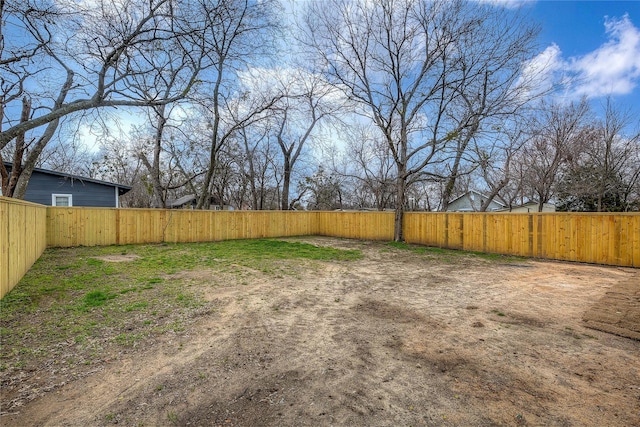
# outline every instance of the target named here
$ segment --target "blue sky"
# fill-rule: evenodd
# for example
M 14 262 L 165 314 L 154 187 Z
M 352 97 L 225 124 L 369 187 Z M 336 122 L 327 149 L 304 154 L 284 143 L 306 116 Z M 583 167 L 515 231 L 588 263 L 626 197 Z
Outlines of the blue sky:
M 613 18 L 620 18 L 628 14 L 632 20 L 640 18 L 640 1 L 542 1 L 532 2 L 530 9 L 532 16 L 542 24 L 542 31 L 540 35 L 541 44 L 547 45 L 554 43 L 564 47 L 563 51 L 568 55 L 583 55 L 599 47 L 609 40 L 605 32 L 605 23 L 606 17 Z
M 564 76 L 575 79 L 567 88 L 565 95 L 571 99 L 576 99 L 583 95 L 587 96 L 595 107 L 604 103 L 609 93 L 614 103 L 624 109 L 629 108 L 640 118 L 640 0 L 628 1 L 572 1 L 496 0 L 511 6 L 523 6 L 526 12 L 541 25 L 539 58 L 551 66 L 552 72 L 547 77 L 556 81 Z

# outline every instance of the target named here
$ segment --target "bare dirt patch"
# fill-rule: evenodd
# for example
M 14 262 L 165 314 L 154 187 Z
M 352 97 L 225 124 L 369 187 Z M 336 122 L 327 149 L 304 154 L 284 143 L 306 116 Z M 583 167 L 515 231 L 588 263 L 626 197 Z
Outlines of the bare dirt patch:
M 585 323 L 588 327 L 616 334 L 621 336 L 640 340 L 640 281 L 634 278 L 616 285 L 607 291 L 605 295 L 584 314 L 583 319 Z
M 420 425 L 496 425 L 623 426 L 640 425 L 640 342 L 587 328 L 581 319 L 586 311 L 618 283 L 640 283 L 639 270 L 534 261 L 504 261 L 463 255 L 435 256 L 392 248 L 384 244 L 317 238 L 303 240 L 316 244 L 363 250 L 363 260 L 328 263 L 318 261 L 292 275 L 276 276 L 255 272 L 245 284 L 231 274 L 217 275 L 211 270 L 185 275 L 217 309 L 202 314 L 182 332 L 166 334 L 124 352 L 115 353 L 98 370 L 81 378 L 60 378 L 65 384 L 5 414 L 0 421 L 5 426 L 43 425 L 56 426 L 114 425 L 269 426 L 369 425 L 373 426 Z M 215 277 L 216 287 L 208 285 L 211 274 Z
M 110 255 L 96 256 L 95 259 L 96 259 L 108 262 L 130 262 L 140 258 L 138 255 L 134 254 L 112 254 L 114 255 Z

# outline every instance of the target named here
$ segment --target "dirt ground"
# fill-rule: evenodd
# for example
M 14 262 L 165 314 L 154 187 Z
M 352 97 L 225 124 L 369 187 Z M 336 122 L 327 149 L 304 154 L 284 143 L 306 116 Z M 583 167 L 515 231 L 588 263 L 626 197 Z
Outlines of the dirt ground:
M 3 426 L 175 425 L 194 426 L 324 426 L 335 425 L 382 426 L 517 426 L 640 426 L 640 341 L 586 328 L 582 315 L 612 287 L 624 280 L 640 284 L 640 270 L 540 261 L 491 260 L 461 256 L 446 262 L 381 244 L 323 238 L 302 239 L 315 244 L 362 249 L 363 260 L 321 264 L 304 274 L 281 278 L 261 276 L 244 287 L 232 281 L 221 287 L 207 288 L 207 274 L 189 273 L 215 308 L 179 334 L 165 334 L 161 339 L 111 356 L 92 374 L 76 380 L 60 378 L 65 384 L 0 417 Z
M 638 340 L 640 340 L 640 281 L 635 277 L 625 281 L 621 281 L 606 292 L 605 295 L 584 314 L 583 319 L 586 325 L 591 328 Z

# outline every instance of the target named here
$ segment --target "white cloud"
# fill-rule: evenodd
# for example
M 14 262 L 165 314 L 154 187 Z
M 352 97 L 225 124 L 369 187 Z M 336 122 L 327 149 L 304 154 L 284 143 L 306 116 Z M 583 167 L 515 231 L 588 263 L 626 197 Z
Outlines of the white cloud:
M 526 5 L 533 5 L 538 0 L 478 0 L 479 3 L 483 3 L 498 7 L 502 7 L 510 9 L 516 9 Z
M 522 87 L 528 95 L 546 93 L 553 90 L 554 86 L 557 86 L 558 82 L 562 80 L 563 71 L 566 67 L 566 64 L 562 57 L 562 53 L 559 46 L 554 43 L 548 47 L 542 52 L 523 65 L 521 77 L 518 82 L 518 86 Z
M 605 30 L 610 40 L 592 52 L 580 57 L 569 58 L 568 71 L 575 75 L 575 86 L 573 92 L 578 96 L 597 97 L 610 94 L 617 95 L 629 94 L 640 83 L 640 30 L 634 26 L 627 14 L 621 19 L 607 19 L 605 23 Z
M 611 95 L 625 95 L 634 91 L 640 83 L 640 29 L 634 26 L 627 14 L 620 19 L 607 18 L 605 22 L 605 33 L 609 40 L 596 49 L 584 55 L 570 57 L 565 59 L 559 46 L 555 44 L 550 45 L 541 53 L 523 66 L 523 79 L 536 82 L 540 90 L 549 90 L 562 88 L 561 93 L 555 92 L 568 100 L 584 97 L 593 98 Z

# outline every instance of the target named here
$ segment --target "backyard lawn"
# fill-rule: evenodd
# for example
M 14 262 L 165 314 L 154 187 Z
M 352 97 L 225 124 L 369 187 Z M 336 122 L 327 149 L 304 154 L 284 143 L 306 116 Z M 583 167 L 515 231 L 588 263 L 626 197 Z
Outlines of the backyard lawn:
M 514 425 L 621 426 L 640 425 L 640 341 L 586 328 L 585 316 L 610 290 L 622 283 L 640 283 L 639 269 L 540 261 L 395 244 L 313 237 L 270 240 L 245 240 L 211 243 L 92 247 L 47 250 L 22 280 L 0 303 L 0 409 L 2 426 L 48 425 L 207 426 L 301 426 L 338 425 L 409 426 Z

